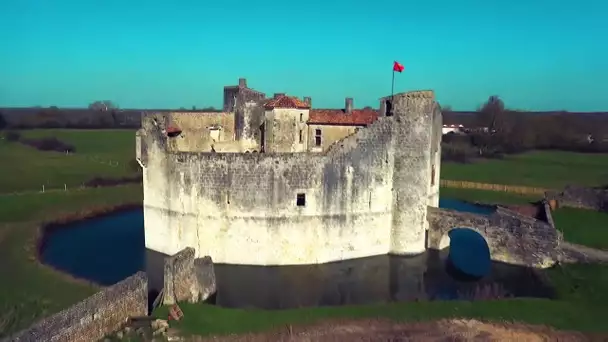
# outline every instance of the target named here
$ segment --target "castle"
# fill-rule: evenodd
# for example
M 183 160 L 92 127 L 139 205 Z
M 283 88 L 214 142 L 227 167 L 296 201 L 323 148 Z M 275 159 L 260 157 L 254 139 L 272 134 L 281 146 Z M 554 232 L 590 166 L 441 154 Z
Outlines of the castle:
M 151 113 L 142 117 L 142 127 L 137 134 L 137 158 L 143 167 L 145 236 L 147 248 L 170 256 L 187 247 L 194 247 L 197 256 L 209 255 L 216 263 L 263 265 L 286 265 L 320 263 L 391 253 L 399 255 L 423 253 L 426 249 L 427 206 L 437 207 L 439 199 L 440 148 L 442 116 L 432 90 L 397 94 L 380 100 L 380 110 L 354 109 L 352 98 L 346 98 L 344 108 L 331 110 L 311 108 L 311 98 L 300 99 L 282 94 L 266 99 L 264 94 L 248 88 L 245 80 L 241 79 L 238 86 L 224 87 L 224 111 L 217 113 Z

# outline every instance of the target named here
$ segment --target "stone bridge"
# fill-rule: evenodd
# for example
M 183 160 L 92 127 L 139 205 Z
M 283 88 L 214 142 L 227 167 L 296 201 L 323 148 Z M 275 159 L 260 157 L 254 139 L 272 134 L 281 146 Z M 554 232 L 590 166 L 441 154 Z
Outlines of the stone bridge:
M 481 215 L 440 208 L 428 207 L 427 218 L 429 223 L 428 242 L 428 249 L 441 249 L 449 247 L 449 241 L 448 232 L 455 228 L 468 228 L 474 230 L 484 237 L 490 250 L 491 260 L 529 267 L 542 268 L 550 267 L 559 259 L 560 251 L 561 233 L 548 223 L 530 217 L 524 216 L 508 209 L 500 207 L 491 215 Z

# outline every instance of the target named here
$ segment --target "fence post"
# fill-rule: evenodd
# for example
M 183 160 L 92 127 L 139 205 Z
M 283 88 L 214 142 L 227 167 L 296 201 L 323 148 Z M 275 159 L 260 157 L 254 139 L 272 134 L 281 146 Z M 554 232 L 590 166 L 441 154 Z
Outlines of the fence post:
M 46 192 L 45 191 L 45 187 L 43 183 L 42 188 L 42 193 Z
M 64 183 L 64 191 L 67 191 L 67 184 Z

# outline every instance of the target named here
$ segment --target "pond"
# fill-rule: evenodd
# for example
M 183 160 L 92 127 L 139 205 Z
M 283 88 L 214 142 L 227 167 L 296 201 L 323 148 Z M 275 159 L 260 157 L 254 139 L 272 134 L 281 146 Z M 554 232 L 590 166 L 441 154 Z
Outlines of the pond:
M 441 251 L 430 251 L 413 257 L 379 256 L 318 265 L 260 267 L 215 264 L 218 290 L 214 300 L 217 305 L 232 307 L 282 308 L 304 306 L 355 304 L 401 300 L 438 299 L 477 299 L 481 297 L 524 296 L 543 297 L 550 296 L 551 290 L 543 284 L 533 270 L 490 261 L 485 239 L 468 236 L 476 233 L 468 229 L 455 229 L 450 233 L 451 247 Z M 48 238 L 41 253 L 42 261 L 60 270 L 102 285 L 111 285 L 140 270 L 146 270 L 146 259 L 156 252 L 146 250 L 144 241 L 143 212 L 139 209 L 120 212 L 71 224 L 64 229 L 55 230 Z M 491 214 L 495 208 L 475 205 L 453 200 L 442 200 L 439 206 L 486 215 Z

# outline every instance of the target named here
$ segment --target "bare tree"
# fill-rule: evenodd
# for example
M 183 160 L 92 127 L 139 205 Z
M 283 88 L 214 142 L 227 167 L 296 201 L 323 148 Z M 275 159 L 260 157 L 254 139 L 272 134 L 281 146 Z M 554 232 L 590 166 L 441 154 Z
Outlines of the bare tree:
M 89 105 L 89 109 L 93 110 L 98 111 L 106 112 L 118 109 L 118 105 L 117 107 L 112 101 L 108 100 L 104 100 L 102 101 L 96 101 L 92 103 Z
M 499 129 L 502 124 L 504 124 L 504 116 L 505 110 L 504 103 L 499 97 L 494 95 L 489 97 L 488 101 L 479 109 L 478 118 L 478 124 L 483 127 L 488 127 L 489 132 L 493 132 Z
M 117 116 L 116 115 L 116 110 L 118 110 L 118 106 L 113 103 L 112 101 L 108 100 L 104 100 L 102 101 L 96 101 L 90 104 L 88 109 L 105 114 L 100 117 L 102 127 L 103 126 L 108 125 L 114 126 L 119 125 Z M 107 115 L 107 114 L 109 114 L 109 119 Z

